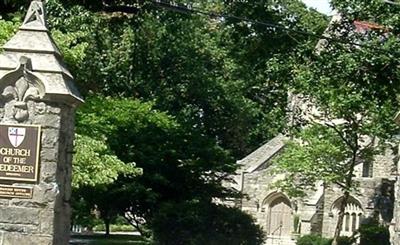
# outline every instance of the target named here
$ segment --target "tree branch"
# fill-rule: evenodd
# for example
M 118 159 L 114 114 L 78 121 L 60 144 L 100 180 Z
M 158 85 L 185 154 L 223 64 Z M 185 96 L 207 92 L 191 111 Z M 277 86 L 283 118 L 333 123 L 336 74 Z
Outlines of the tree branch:
M 340 130 L 336 128 L 337 127 L 333 124 L 330 124 L 326 122 L 325 125 L 333 129 L 346 144 L 354 151 L 354 147 L 345 137 L 341 131 L 340 133 Z
M 144 224 L 145 222 L 144 218 L 137 217 L 137 216 L 128 211 L 129 212 L 125 212 L 123 216 L 128 222 L 129 223 L 143 236 L 144 235 L 144 231 L 142 230 L 140 226 Z
M 340 188 L 345 189 L 346 189 L 346 186 L 343 184 L 337 181 L 332 182 L 340 187 Z

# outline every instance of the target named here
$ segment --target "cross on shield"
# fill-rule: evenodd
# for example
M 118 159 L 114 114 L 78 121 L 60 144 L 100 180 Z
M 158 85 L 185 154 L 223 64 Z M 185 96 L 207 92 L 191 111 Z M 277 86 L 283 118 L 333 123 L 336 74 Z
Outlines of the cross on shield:
M 8 130 L 8 137 L 10 141 L 10 142 L 14 147 L 18 147 L 24 141 L 25 137 L 26 130 L 25 128 L 9 127 Z

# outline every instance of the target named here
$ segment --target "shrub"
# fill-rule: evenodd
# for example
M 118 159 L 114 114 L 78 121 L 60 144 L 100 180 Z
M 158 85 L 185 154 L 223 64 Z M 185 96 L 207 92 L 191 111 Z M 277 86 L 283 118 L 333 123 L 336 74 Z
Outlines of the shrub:
M 260 227 L 254 224 L 252 217 L 238 209 L 218 205 L 211 203 L 189 202 L 183 202 L 181 203 L 167 203 L 163 204 L 158 213 L 152 221 L 151 226 L 153 230 L 154 238 L 156 244 L 167 245 L 220 245 L 224 244 L 235 245 L 259 245 L 263 244 L 263 233 Z
M 362 224 L 361 225 L 359 229 L 360 237 L 360 245 L 377 245 L 375 244 L 384 245 L 390 245 L 390 234 L 388 228 L 380 224 L 376 221 L 369 221 L 368 223 Z
M 357 240 L 353 237 L 351 237 L 341 236 L 340 238 L 339 236 L 337 243 L 338 241 L 338 245 L 351 245 L 355 243 L 356 241 Z
M 308 234 L 310 235 L 305 235 L 301 237 L 298 239 L 296 244 L 299 245 L 331 245 L 332 239 L 325 238 L 315 234 Z
M 309 235 L 305 235 L 301 237 L 298 239 L 296 244 L 299 245 L 331 245 L 333 239 L 327 238 L 325 238 L 320 235 L 315 234 L 311 234 Z M 351 237 L 342 236 L 340 237 L 339 237 L 337 242 L 338 244 L 339 245 L 352 245 L 356 241 L 355 238 Z

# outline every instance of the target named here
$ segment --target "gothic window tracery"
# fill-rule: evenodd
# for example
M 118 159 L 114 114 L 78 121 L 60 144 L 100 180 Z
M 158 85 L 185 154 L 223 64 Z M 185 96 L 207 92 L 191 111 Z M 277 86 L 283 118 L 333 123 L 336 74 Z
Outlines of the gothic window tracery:
M 355 198 L 351 197 L 350 197 L 348 202 L 345 208 L 345 213 L 343 221 L 342 230 L 342 235 L 347 236 L 351 236 L 356 231 L 357 231 L 363 218 L 364 211 L 363 210 L 360 203 Z M 339 209 L 343 198 L 340 198 L 334 202 L 332 209 L 333 216 L 337 218 L 339 213 Z

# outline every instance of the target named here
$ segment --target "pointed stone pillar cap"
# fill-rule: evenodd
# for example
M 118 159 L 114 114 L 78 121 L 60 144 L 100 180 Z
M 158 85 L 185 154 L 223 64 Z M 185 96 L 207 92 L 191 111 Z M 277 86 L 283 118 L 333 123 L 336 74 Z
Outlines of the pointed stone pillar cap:
M 31 66 L 26 68 L 39 79 L 44 86 L 44 93 L 43 100 L 50 100 L 55 102 L 59 101 L 74 105 L 82 103 L 83 99 L 75 86 L 73 77 L 66 67 L 63 61 L 62 56 L 51 36 L 46 25 L 46 15 L 44 2 L 35 0 L 31 3 L 23 23 L 16 34 L 3 46 L 4 51 L 0 56 L 0 87 L 3 87 L 2 84 L 10 82 L 4 80 L 12 74 L 17 74 L 20 69 L 21 65 L 20 61 L 28 59 Z
M 43 4 L 41 1 L 32 1 L 24 20 L 24 21 L 20 29 L 31 30 L 40 30 L 47 31 L 46 21 L 45 18 L 45 12 Z

